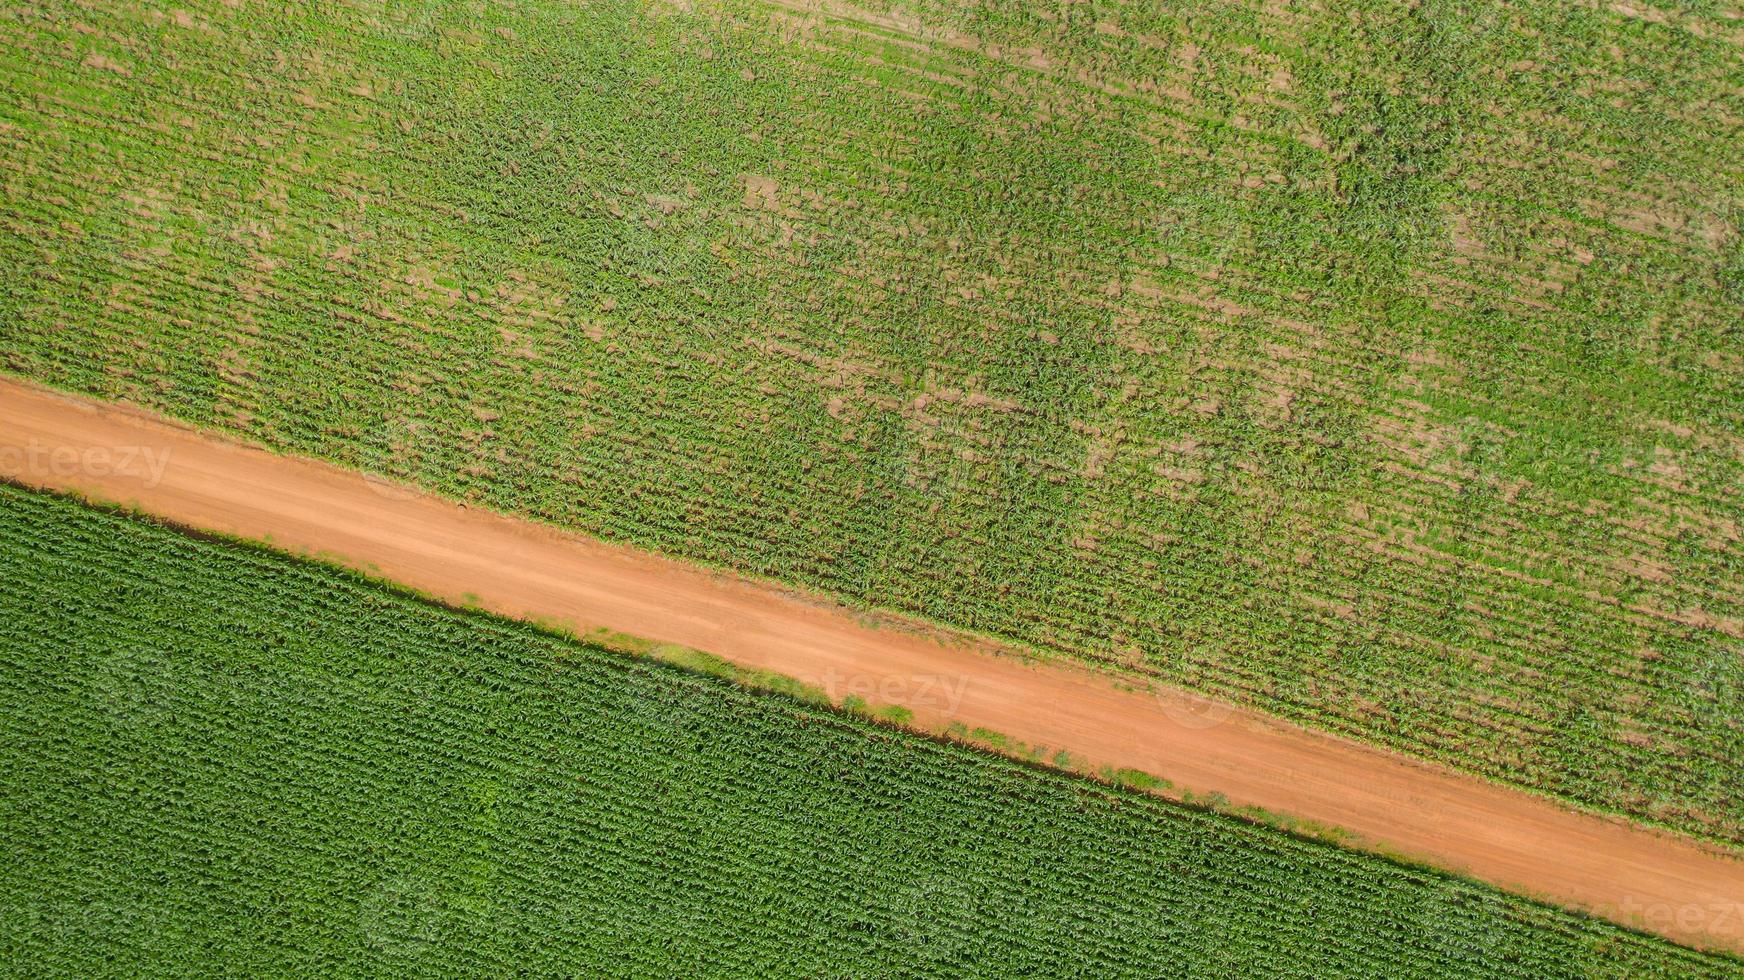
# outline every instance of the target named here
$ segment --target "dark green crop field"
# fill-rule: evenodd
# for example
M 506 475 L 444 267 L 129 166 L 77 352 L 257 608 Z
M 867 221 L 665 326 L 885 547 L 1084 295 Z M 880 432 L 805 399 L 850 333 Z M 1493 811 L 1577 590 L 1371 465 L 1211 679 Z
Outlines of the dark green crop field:
M 8 859 L 0 865 L 0 957 L 14 975 L 418 975 L 1063 976 L 1741 977 L 1744 967 L 1476 885 L 873 725 L 835 712 L 571 642 L 520 624 L 435 606 L 340 571 L 247 547 L 196 540 L 154 524 L 0 484 L 0 816 Z
M 118 399 L 516 513 L 1156 677 L 1599 808 L 1737 845 L 1744 833 L 1744 24 L 1728 2 L 1045 2 L 787 5 L 749 1 L 228 4 L 69 2 L 0 10 L 0 371 Z

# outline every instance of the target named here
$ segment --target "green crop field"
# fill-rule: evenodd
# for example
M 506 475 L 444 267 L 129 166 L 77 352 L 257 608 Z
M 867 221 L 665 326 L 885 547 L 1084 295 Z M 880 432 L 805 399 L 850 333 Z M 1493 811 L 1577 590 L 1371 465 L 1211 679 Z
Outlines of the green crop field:
M 728 0 L 159 4 L 74 1 L 0 11 L 0 371 L 119 399 L 502 509 L 1177 683 L 1598 808 L 1734 845 L 1744 836 L 1744 20 L 1727 0 L 1126 3 L 1031 0 L 850 6 Z
M 1744 977 L 1744 962 L 1695 952 L 1480 886 L 890 729 L 800 702 L 580 644 L 513 622 L 442 608 L 341 571 L 251 547 L 201 540 L 127 516 L 0 484 L 0 816 L 9 847 L 0 871 L 0 956 L 17 975 L 295 974 L 789 976 L 1069 975 L 1475 977 Z

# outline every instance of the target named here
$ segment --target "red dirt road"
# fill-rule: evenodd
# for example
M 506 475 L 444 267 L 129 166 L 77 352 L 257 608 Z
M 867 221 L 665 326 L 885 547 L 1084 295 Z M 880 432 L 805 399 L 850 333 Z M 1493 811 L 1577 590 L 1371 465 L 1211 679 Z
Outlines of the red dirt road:
M 1515 890 L 1583 908 L 1693 945 L 1744 952 L 1744 862 L 1671 836 L 1564 809 L 1550 802 L 1357 743 L 1313 733 L 1241 711 L 1118 689 L 1111 678 L 1064 664 L 1039 664 L 942 643 L 895 629 L 867 627 L 846 613 L 781 594 L 771 588 L 386 486 L 325 464 L 270 454 L 160 421 L 135 410 L 76 399 L 0 379 L 0 477 L 125 503 L 183 524 L 270 542 L 287 550 L 324 553 L 455 602 L 472 598 L 499 614 L 611 629 L 710 651 L 742 665 L 772 670 L 824 686 L 837 700 L 848 694 L 912 708 L 917 726 L 937 730 L 954 719 L 1091 761 L 1155 773 L 1181 786 L 1354 831 L 1369 842 Z

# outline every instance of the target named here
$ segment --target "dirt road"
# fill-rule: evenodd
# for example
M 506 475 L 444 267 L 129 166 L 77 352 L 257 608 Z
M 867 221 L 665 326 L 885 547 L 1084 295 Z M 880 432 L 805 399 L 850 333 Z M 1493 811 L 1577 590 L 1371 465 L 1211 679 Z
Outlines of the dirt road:
M 934 730 L 955 719 L 1093 761 L 1155 773 L 1193 790 L 1348 829 L 1391 849 L 1510 888 L 1591 910 L 1691 944 L 1744 952 L 1744 863 L 1673 837 L 1570 811 L 1549 802 L 1372 748 L 1193 700 L 1121 690 L 1107 677 L 1065 665 L 1038 665 L 862 624 L 845 613 L 781 595 L 772 589 L 394 488 L 324 464 L 274 455 L 165 423 L 136 411 L 51 394 L 0 378 L 0 476 L 123 502 L 188 525 L 271 542 L 288 550 L 326 553 L 427 592 L 518 617 L 554 619 L 682 644 L 822 685 L 837 699 L 849 694 L 912 708 L 916 724 Z

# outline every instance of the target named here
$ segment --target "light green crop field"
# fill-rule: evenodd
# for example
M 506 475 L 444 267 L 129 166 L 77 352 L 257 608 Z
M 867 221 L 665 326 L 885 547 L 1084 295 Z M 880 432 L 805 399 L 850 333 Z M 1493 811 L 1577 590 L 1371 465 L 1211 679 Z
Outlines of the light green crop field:
M 8 848 L 0 869 L 0 957 L 16 975 L 475 975 L 841 977 L 1003 976 L 1744 977 L 1744 961 L 1705 955 L 1467 882 L 886 728 L 794 700 L 579 644 L 518 623 L 442 608 L 341 571 L 246 546 L 194 539 L 155 524 L 0 484 L 0 818 Z
M 1120 2 L 787 6 L 753 1 L 231 4 L 190 2 L 20 4 L 0 13 L 0 369 L 411 481 L 455 497 L 1195 688 L 1594 807 L 1735 845 L 1744 839 L 1744 153 L 1744 21 L 1728 2 Z

